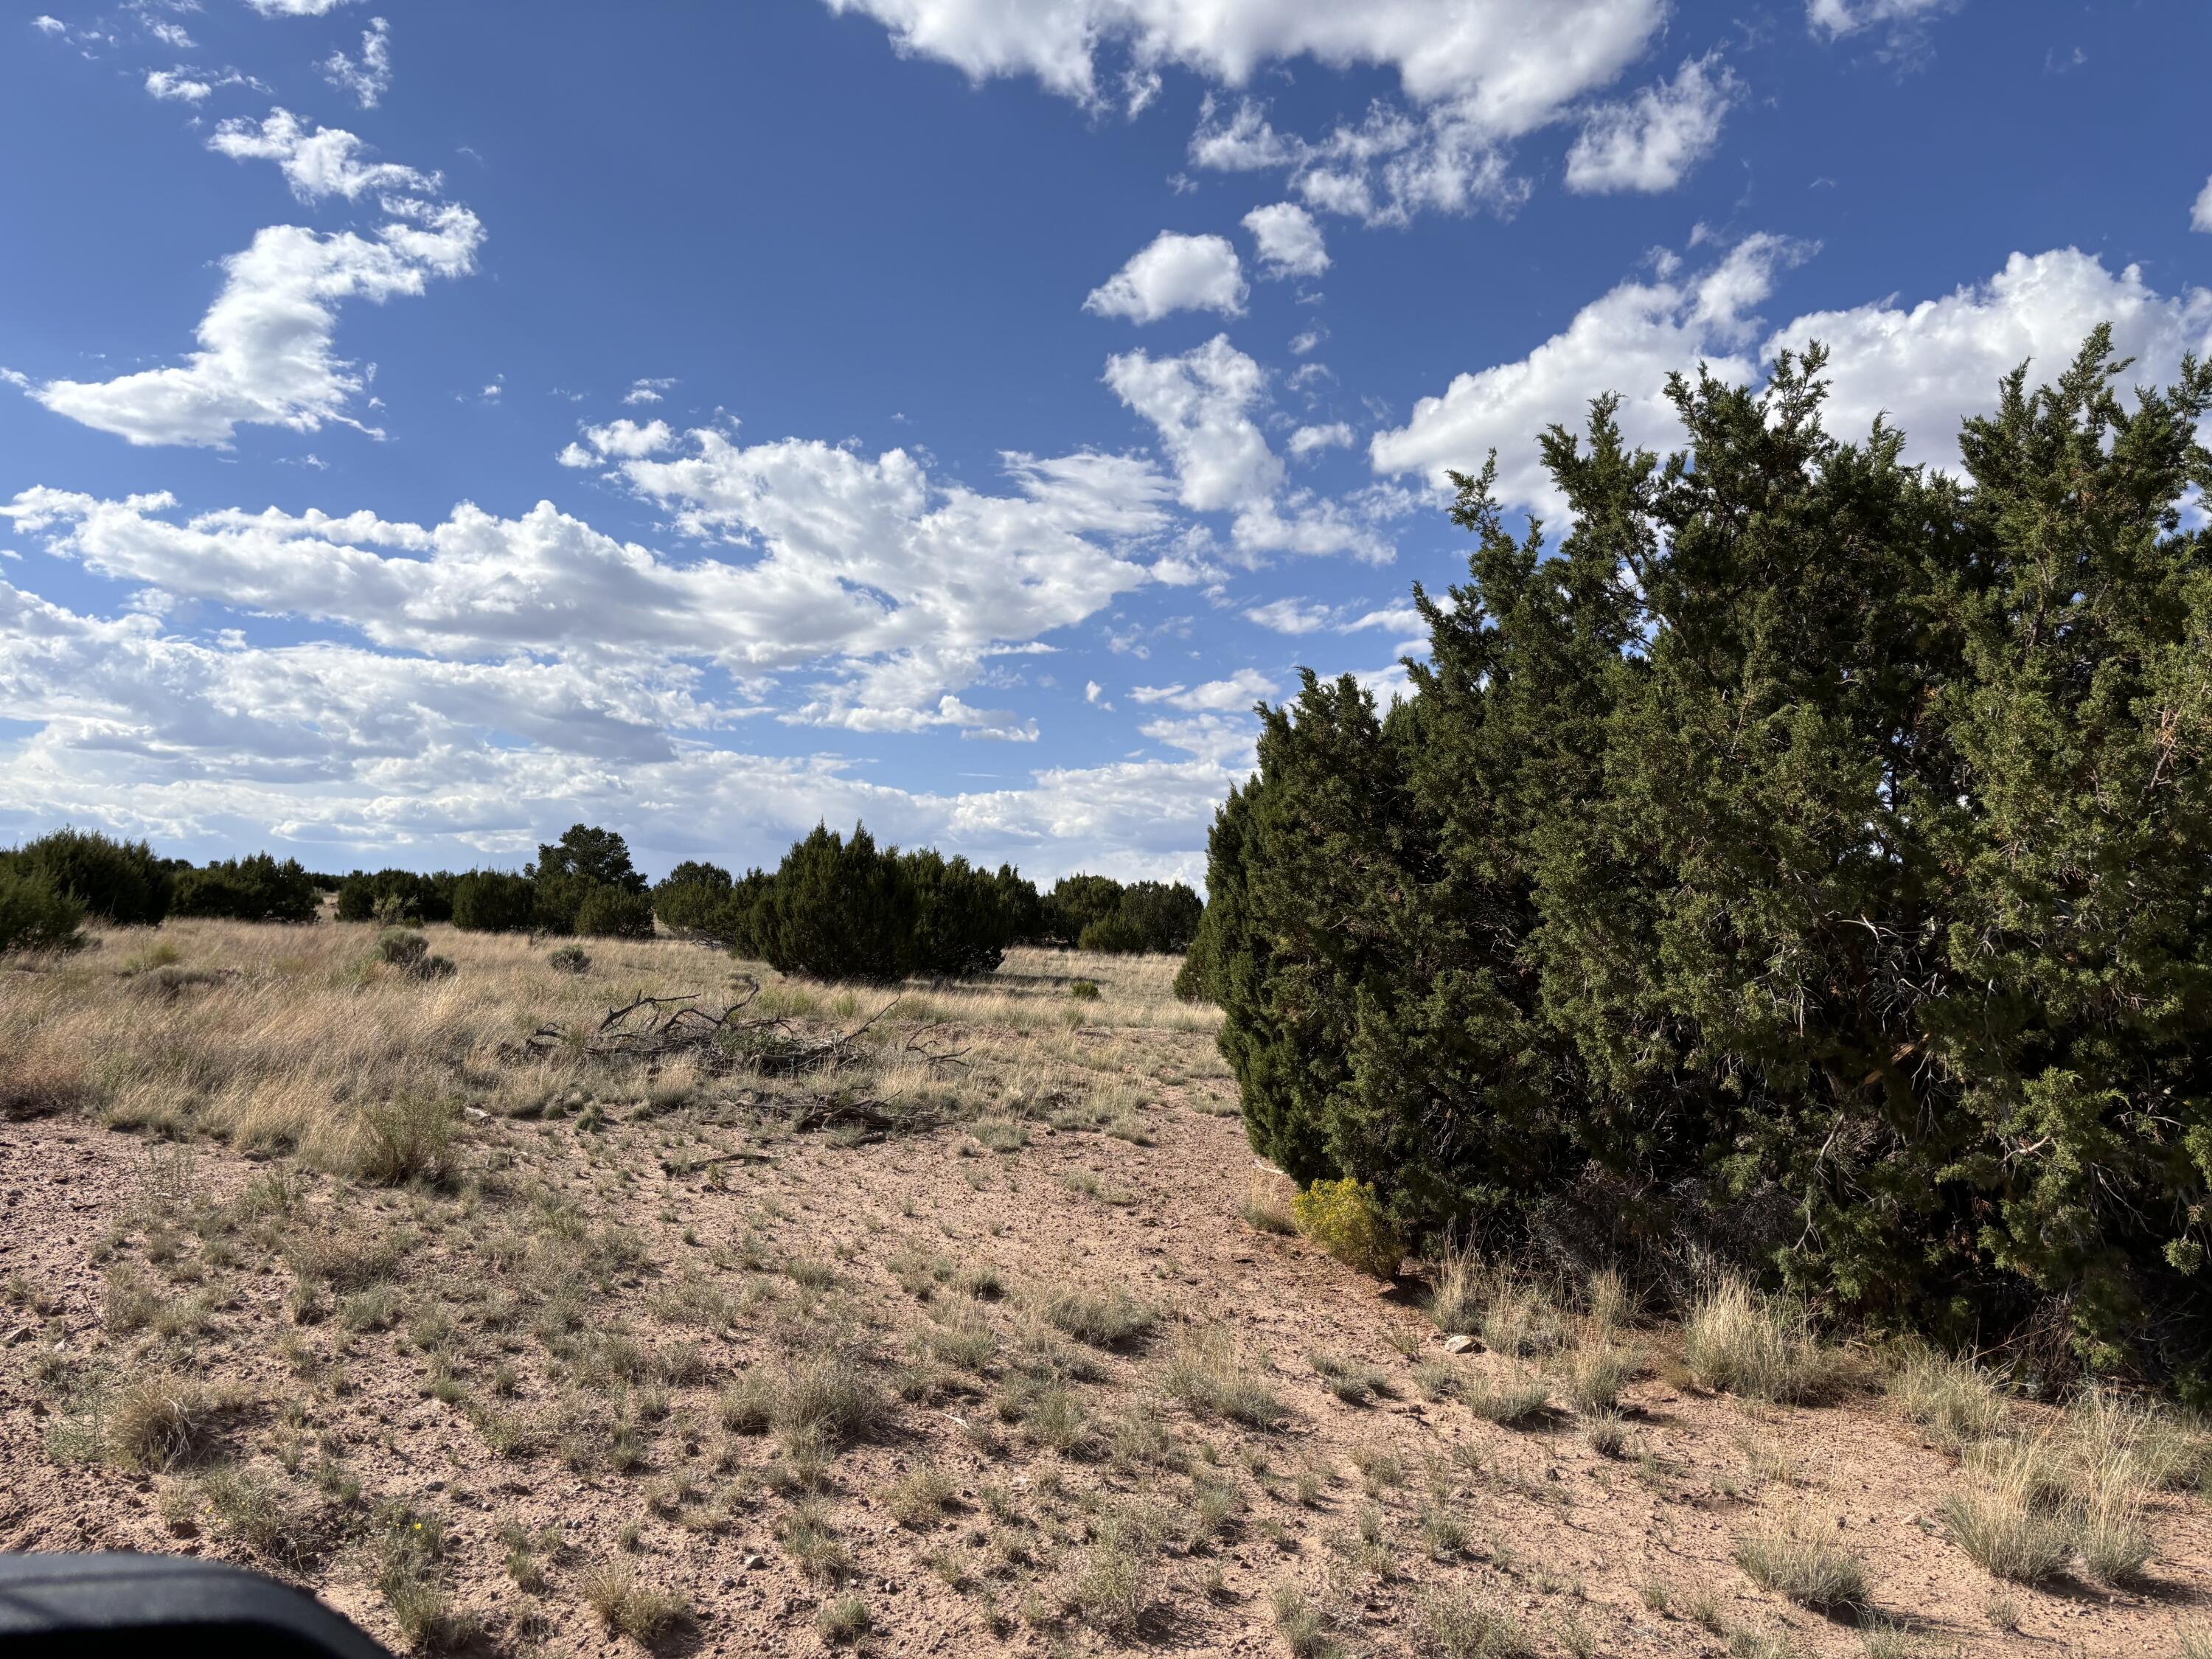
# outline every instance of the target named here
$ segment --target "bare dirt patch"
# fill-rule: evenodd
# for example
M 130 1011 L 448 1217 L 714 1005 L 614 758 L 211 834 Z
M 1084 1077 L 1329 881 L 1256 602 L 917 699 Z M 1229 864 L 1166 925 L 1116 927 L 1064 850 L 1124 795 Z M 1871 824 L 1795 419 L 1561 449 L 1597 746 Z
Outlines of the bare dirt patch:
M 815 1041 L 881 1014 L 857 1060 L 793 1076 L 738 1063 L 635 1065 L 526 1038 L 545 1024 L 581 1033 L 638 993 L 724 992 L 731 963 L 678 943 L 593 945 L 588 974 L 558 973 L 526 941 L 441 935 L 452 979 L 409 981 L 365 960 L 369 930 L 165 927 L 178 960 L 125 972 L 144 935 L 0 984 L 0 1064 L 34 1068 L 63 1107 L 0 1125 L 0 1548 L 136 1548 L 223 1556 L 305 1582 L 393 1646 L 584 1653 L 1169 1650 L 1310 1654 L 2175 1654 L 2212 1581 L 2212 1530 L 2186 1431 L 2124 1448 L 2137 1504 L 2142 1565 L 2098 1578 L 2076 1524 L 2039 1582 L 2000 1579 L 1960 1548 L 1959 1499 L 1990 1486 L 1990 1445 L 2039 1444 L 2074 1419 L 2008 1401 L 1997 1419 L 1936 1393 L 1916 1425 L 1863 1364 L 1821 1406 L 1765 1405 L 1695 1385 L 1677 1331 L 1628 1322 L 1578 1289 L 1482 1291 L 1451 1353 L 1414 1284 L 1382 1287 L 1274 1229 L 1282 1196 L 1255 1176 L 1206 1012 L 1171 1000 L 1171 963 L 1018 952 L 993 981 L 875 995 L 775 979 L 753 1006 Z

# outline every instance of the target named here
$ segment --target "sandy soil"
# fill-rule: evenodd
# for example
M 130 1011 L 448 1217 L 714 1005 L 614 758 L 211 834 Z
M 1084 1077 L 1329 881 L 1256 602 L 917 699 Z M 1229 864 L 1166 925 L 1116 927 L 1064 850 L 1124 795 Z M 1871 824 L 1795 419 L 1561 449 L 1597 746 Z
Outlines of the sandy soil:
M 380 1568 L 392 1529 L 428 1516 L 445 1541 L 418 1574 L 460 1616 L 423 1633 L 466 1647 L 573 1655 L 639 1649 L 586 1607 L 588 1580 L 611 1561 L 689 1603 L 652 1646 L 695 1653 L 1060 1651 L 1285 1652 L 1276 1592 L 1296 1585 L 1326 1619 L 1309 1651 L 1620 1654 L 2173 1654 L 2212 1595 L 2212 1520 L 2201 1497 L 2156 1497 L 2150 1576 L 2130 1589 L 2001 1585 L 1949 1540 L 1940 1511 L 1960 1473 L 1869 1392 L 1812 1410 L 1757 1407 L 1687 1387 L 1666 1329 L 1635 1333 L 1648 1365 L 1624 1395 L 1628 1445 L 1603 1457 L 1565 1413 L 1510 1430 L 1423 1392 L 1413 1369 L 1443 1353 L 1412 1282 L 1389 1290 L 1240 1216 L 1256 1169 L 1203 1033 L 1117 1030 L 1143 1140 L 1030 1121 L 1026 1146 L 994 1153 L 963 1127 L 886 1139 L 759 1133 L 722 1109 L 683 1108 L 605 1127 L 472 1115 L 453 1183 L 383 1190 L 302 1172 L 280 1214 L 243 1199 L 272 1165 L 204 1142 L 184 1152 L 64 1114 L 0 1127 L 0 1548 L 128 1549 L 221 1555 L 298 1578 L 397 1649 L 406 1645 Z M 726 1390 L 825 1346 L 858 1354 L 885 1396 L 881 1417 L 831 1456 L 724 1426 Z M 1873 1579 L 1875 1621 L 1832 1620 L 1754 1586 L 1733 1559 L 1743 1535 L 1792 1522 L 1831 1530 L 1861 1555 Z M 1071 1417 L 1026 1423 L 1017 1352 L 1042 1299 L 1071 1290 L 1125 1293 L 1158 1314 L 1150 1332 L 1107 1349 L 1065 1344 Z M 146 1376 L 179 1376 L 214 1393 L 189 1450 L 133 1468 L 95 1444 L 121 1391 Z M 1193 1413 L 1165 1381 L 1198 1332 L 1225 1332 L 1243 1367 L 1288 1409 L 1273 1430 Z M 301 1305 L 297 1240 L 398 1241 L 383 1275 L 393 1323 L 340 1319 L 341 1287 Z M 548 1344 L 531 1288 L 559 1250 L 598 1254 L 602 1276 L 576 1328 Z M 243 1468 L 264 1476 L 276 1522 L 230 1515 L 210 1473 Z M 1071 1610 L 1069 1587 L 1126 1558 L 1138 1569 L 1103 1611 Z M 1348 1404 L 1315 1369 L 1315 1354 L 1375 1372 L 1380 1391 Z M 807 1573 L 795 1517 L 842 1540 L 850 1566 Z M 915 1364 L 916 1335 L 981 1329 L 963 1358 Z M 899 1501 L 898 1483 L 924 1468 L 949 1478 L 942 1510 Z M 1441 1627 L 1422 1610 L 1455 1588 L 1494 1620 Z M 866 1609 L 865 1633 L 823 1628 L 823 1609 L 848 1595 Z M 131 1286 L 154 1286 L 167 1320 L 123 1310 Z M 1478 1346 L 1452 1360 L 1475 1377 L 1504 1367 Z M 594 1369 L 592 1341 L 618 1333 L 635 1346 Z

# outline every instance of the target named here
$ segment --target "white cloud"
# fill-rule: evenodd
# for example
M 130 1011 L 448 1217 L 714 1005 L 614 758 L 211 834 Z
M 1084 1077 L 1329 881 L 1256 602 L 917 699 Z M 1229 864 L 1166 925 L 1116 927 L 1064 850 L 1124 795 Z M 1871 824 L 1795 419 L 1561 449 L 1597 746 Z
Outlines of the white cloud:
M 264 16 L 289 16 L 301 17 L 326 15 L 352 0 L 245 0 L 252 9 Z
M 173 70 L 148 71 L 144 82 L 145 90 L 157 100 L 193 102 L 202 101 L 210 95 L 214 87 L 210 82 L 198 78 L 195 71 L 180 67 Z
M 1289 347 L 1293 355 L 1303 356 L 1312 353 L 1327 337 L 1327 331 L 1319 325 L 1301 331 L 1290 341 Z
M 902 50 L 952 64 L 974 78 L 1030 74 L 1056 94 L 1097 103 L 1098 58 L 1109 49 L 1122 50 L 1140 70 L 1175 64 L 1230 86 L 1243 86 L 1262 67 L 1306 55 L 1331 68 L 1376 66 L 1395 70 L 1406 95 L 1419 101 L 1462 100 L 1482 122 L 1500 132 L 1528 131 L 1581 94 L 1608 82 L 1642 52 L 1667 13 L 1663 0 L 1364 0 L 1359 5 L 1288 0 L 1030 0 L 1019 4 L 982 4 L 975 0 L 826 0 L 833 10 L 863 12 L 886 25 Z
M 1629 100 L 1600 106 L 1591 111 L 1567 157 L 1565 179 L 1570 190 L 1587 194 L 1628 191 L 1654 192 L 1671 190 L 1715 148 L 1725 115 L 1741 94 L 1741 82 L 1714 52 L 1704 58 L 1686 60 L 1672 82 L 1647 86 Z
M 1340 631 L 1352 632 L 1378 629 L 1402 635 L 1418 635 L 1425 629 L 1425 623 L 1419 611 L 1408 605 L 1371 611 L 1352 621 L 1343 624 Z
M 1255 764 L 1257 723 L 1251 716 L 1208 713 L 1184 718 L 1160 718 L 1142 724 L 1140 732 L 1152 740 L 1235 773 L 1249 772 Z
M 1184 308 L 1212 310 L 1231 317 L 1242 314 L 1249 291 L 1236 250 L 1226 239 L 1217 235 L 1187 235 L 1164 231 L 1085 299 L 1084 309 L 1097 315 L 1124 318 L 1144 325 Z
M 670 448 L 675 441 L 672 431 L 665 421 L 655 419 L 641 426 L 629 419 L 619 419 L 606 425 L 584 428 L 584 440 L 603 457 L 629 460 Z
M 342 51 L 335 52 L 320 65 L 326 82 L 354 97 L 362 109 L 374 109 L 390 88 L 392 77 L 389 24 L 381 16 L 371 18 L 369 28 L 362 33 L 359 58 L 350 58 Z
M 2194 202 L 2191 215 L 2191 228 L 2199 232 L 2212 232 L 2212 178 L 2208 178 L 2207 183 Z
M 1565 328 L 1519 361 L 1455 376 L 1443 394 L 1420 399 L 1405 427 L 1376 434 L 1369 452 L 1378 473 L 1420 472 L 1440 483 L 1446 468 L 1478 471 L 1488 450 L 1498 450 L 1500 495 L 1554 516 L 1565 505 L 1540 463 L 1535 436 L 1553 422 L 1579 428 L 1591 398 L 1612 390 L 1624 398 L 1618 417 L 1629 442 L 1661 448 L 1679 429 L 1663 390 L 1668 374 L 1707 361 L 1717 376 L 1747 380 L 1755 368 L 1741 352 L 1756 325 L 1751 312 L 1769 295 L 1776 270 L 1804 256 L 1803 246 L 1769 234 L 1744 240 L 1720 262 L 1698 276 L 1626 282 L 1583 308 Z
M 1045 881 L 1076 867 L 1111 869 L 1125 876 L 1203 877 L 1206 823 L 1234 776 L 1212 761 L 1145 762 L 1033 771 L 1020 787 L 953 794 L 890 788 L 833 757 L 769 757 L 741 751 L 714 737 L 749 711 L 719 708 L 699 696 L 693 675 L 622 661 L 448 663 L 320 643 L 271 647 L 181 638 L 143 612 L 109 620 L 73 612 L 0 581 L 0 704 L 40 729 L 0 752 L 0 823 L 8 835 L 65 821 L 100 823 L 202 854 L 266 845 L 338 868 L 405 849 L 426 864 L 519 863 L 550 827 L 583 819 L 620 827 L 649 870 L 685 856 L 769 864 L 815 823 L 864 820 L 884 839 L 1012 860 Z
M 661 402 L 665 393 L 678 383 L 675 377 L 640 377 L 635 380 L 623 399 L 624 405 L 634 406 Z
M 343 301 L 421 295 L 433 277 L 455 277 L 471 270 L 483 234 L 479 222 L 465 208 L 392 200 L 386 204 L 395 214 L 369 239 L 350 232 L 325 235 L 295 225 L 258 231 L 250 247 L 225 259 L 223 287 L 198 327 L 198 349 L 180 365 L 133 373 L 103 382 L 52 380 L 33 386 L 29 394 L 51 410 L 139 445 L 178 444 L 228 447 L 240 424 L 270 424 L 312 432 L 326 422 L 355 422 L 346 406 L 362 385 L 360 375 L 333 351 L 337 307 Z
M 66 25 L 58 19 L 49 15 L 41 14 L 31 19 L 31 27 L 51 37 L 66 33 Z
M 1346 551 L 1377 563 L 1391 557 L 1391 547 L 1341 503 L 1316 499 L 1306 491 L 1286 490 L 1285 463 L 1272 451 L 1255 416 L 1267 402 L 1267 376 L 1256 361 L 1231 346 L 1224 334 L 1176 357 L 1153 358 L 1141 349 L 1109 358 L 1105 380 L 1126 405 L 1155 427 L 1176 474 L 1179 501 L 1193 512 L 1231 512 L 1232 543 L 1249 558 L 1278 551 L 1321 556 Z
M 1180 501 L 1194 512 L 1229 511 L 1252 507 L 1270 499 L 1284 483 L 1284 470 L 1253 416 L 1265 401 L 1266 375 L 1258 363 L 1220 336 L 1180 356 L 1155 359 L 1140 349 L 1111 357 L 1104 379 L 1122 402 L 1157 428 L 1180 481 Z
M 1335 612 L 1331 607 L 1312 604 L 1294 597 L 1285 597 L 1245 610 L 1246 619 L 1273 631 L 1294 636 L 1315 634 L 1331 625 Z
M 1322 425 L 1303 425 L 1293 432 L 1285 446 L 1291 455 L 1303 458 L 1328 447 L 1350 446 L 1354 441 L 1354 433 L 1347 423 L 1339 422 Z
M 2126 379 L 2131 385 L 2169 382 L 2185 351 L 2204 356 L 2212 346 L 2212 291 L 2191 287 L 2167 297 L 2150 289 L 2136 264 L 2110 273 L 2096 256 L 2064 247 L 2033 256 L 2014 252 L 1990 279 L 1905 309 L 1893 301 L 1801 316 L 1781 328 L 1762 347 L 1763 357 L 1818 339 L 1831 348 L 1829 426 L 1844 436 L 1861 434 L 1879 412 L 1905 430 L 1909 458 L 1954 468 L 1958 465 L 1957 428 L 1964 416 L 1992 408 L 2000 378 L 2026 361 L 2036 380 L 2056 378 L 2098 323 L 2111 322 L 2118 350 L 2136 361 Z
M 1862 436 L 1879 413 L 1905 431 L 1908 459 L 1955 468 L 1959 422 L 1992 405 L 2000 377 L 2026 361 L 2038 377 L 2055 376 L 2097 323 L 2112 322 L 2118 350 L 2138 359 L 2131 377 L 2143 382 L 2170 380 L 2184 351 L 2212 349 L 2212 292 L 2192 287 L 2168 297 L 2151 289 L 2136 265 L 2111 273 L 2097 258 L 2070 248 L 2012 256 L 1992 278 L 1906 308 L 1892 301 L 1802 315 L 1771 331 L 1753 355 L 1746 350 L 1777 270 L 1805 253 L 1800 244 L 1753 236 L 1698 277 L 1626 283 L 1580 311 L 1565 329 L 1518 361 L 1456 377 L 1443 395 L 1421 399 L 1406 427 L 1376 435 L 1370 453 L 1379 472 L 1420 471 L 1438 482 L 1445 467 L 1476 471 L 1489 448 L 1498 450 L 1500 497 L 1556 516 L 1565 507 L 1536 457 L 1535 435 L 1553 421 L 1577 428 L 1593 396 L 1613 390 L 1625 398 L 1617 416 L 1628 442 L 1662 452 L 1680 443 L 1680 426 L 1662 392 L 1667 374 L 1705 363 L 1718 379 L 1753 383 L 1777 352 L 1820 340 L 1832 349 L 1827 425 L 1843 437 Z
M 364 161 L 366 147 L 356 135 L 343 129 L 321 128 L 276 106 L 264 121 L 237 117 L 221 123 L 208 142 L 209 149 L 237 160 L 275 161 L 295 196 L 304 202 L 337 195 L 353 200 L 368 191 L 434 193 L 441 185 L 439 177 L 397 163 Z
M 700 532 L 738 544 L 743 556 L 677 559 L 608 537 L 544 502 L 519 519 L 501 519 L 464 502 L 438 526 L 385 521 L 370 514 L 216 511 L 179 520 L 167 495 L 110 499 L 48 489 L 25 490 L 1 512 L 24 534 L 44 534 L 49 551 L 154 593 L 343 625 L 379 647 L 480 659 L 518 652 L 702 658 L 746 676 L 842 658 L 903 659 L 909 710 L 973 682 L 993 651 L 1081 621 L 1147 578 L 1144 568 L 1114 550 L 1161 528 L 1160 485 L 1141 465 L 1114 457 L 1007 458 L 1018 494 L 993 497 L 935 483 L 902 451 L 869 461 L 838 448 L 795 440 L 740 449 L 713 433 L 693 433 L 690 457 L 620 462 L 631 484 Z
M 1228 712 L 1243 710 L 1261 698 L 1274 696 L 1279 689 L 1273 679 L 1257 669 L 1240 669 L 1229 677 L 1188 688 L 1180 683 L 1163 687 L 1135 687 L 1128 693 L 1132 700 L 1142 704 L 1162 703 L 1188 712 Z
M 1291 276 L 1319 276 L 1331 264 L 1322 231 L 1309 210 L 1295 204 L 1285 203 L 1255 208 L 1241 221 L 1257 242 L 1263 276 L 1278 279 Z
M 1380 225 L 1404 225 L 1420 211 L 1465 212 L 1480 204 L 1508 214 L 1527 198 L 1527 185 L 1512 176 L 1498 134 L 1463 101 L 1443 103 L 1416 115 L 1377 101 L 1358 125 L 1340 123 L 1318 142 L 1279 132 L 1270 124 L 1261 104 L 1242 99 L 1226 117 L 1209 94 L 1188 151 L 1192 165 L 1219 171 L 1282 171 L 1310 207 Z
M 1808 0 L 1807 13 L 1809 26 L 1833 40 L 1878 24 L 1907 24 L 1962 3 L 1962 0 Z

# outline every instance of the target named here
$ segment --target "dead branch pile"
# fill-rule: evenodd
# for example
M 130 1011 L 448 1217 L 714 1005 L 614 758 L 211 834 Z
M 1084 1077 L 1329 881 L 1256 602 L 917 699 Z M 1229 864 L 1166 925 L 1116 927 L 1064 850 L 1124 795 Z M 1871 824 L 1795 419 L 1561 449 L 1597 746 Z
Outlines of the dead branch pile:
M 681 1057 L 714 1073 L 744 1071 L 770 1078 L 830 1073 L 863 1059 L 862 1037 L 896 1006 L 895 1000 L 849 1031 L 811 1035 L 784 1018 L 744 1018 L 744 1012 L 759 994 L 759 983 L 748 981 L 743 995 L 716 1012 L 701 1005 L 701 992 L 659 997 L 641 994 L 629 1004 L 609 1011 L 595 1030 L 579 1037 L 555 1024 L 544 1024 L 526 1040 L 526 1048 L 538 1054 L 572 1049 L 588 1058 L 661 1063 Z M 936 1063 L 961 1064 L 965 1049 L 939 1052 L 927 1046 L 933 1025 L 909 1037 L 902 1048 Z

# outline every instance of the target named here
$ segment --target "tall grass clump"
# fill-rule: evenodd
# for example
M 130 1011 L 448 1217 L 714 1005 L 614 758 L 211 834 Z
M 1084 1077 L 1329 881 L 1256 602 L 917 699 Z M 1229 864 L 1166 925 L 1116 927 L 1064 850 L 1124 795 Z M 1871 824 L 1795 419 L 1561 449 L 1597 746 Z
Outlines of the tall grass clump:
M 1791 1298 L 1763 1295 L 1743 1280 L 1726 1279 L 1697 1299 L 1690 1310 L 1683 1330 L 1685 1363 L 1698 1382 L 1709 1389 L 1776 1403 L 1808 1404 L 1830 1394 L 1842 1378 L 1841 1358 L 1819 1340 L 1805 1306 Z

